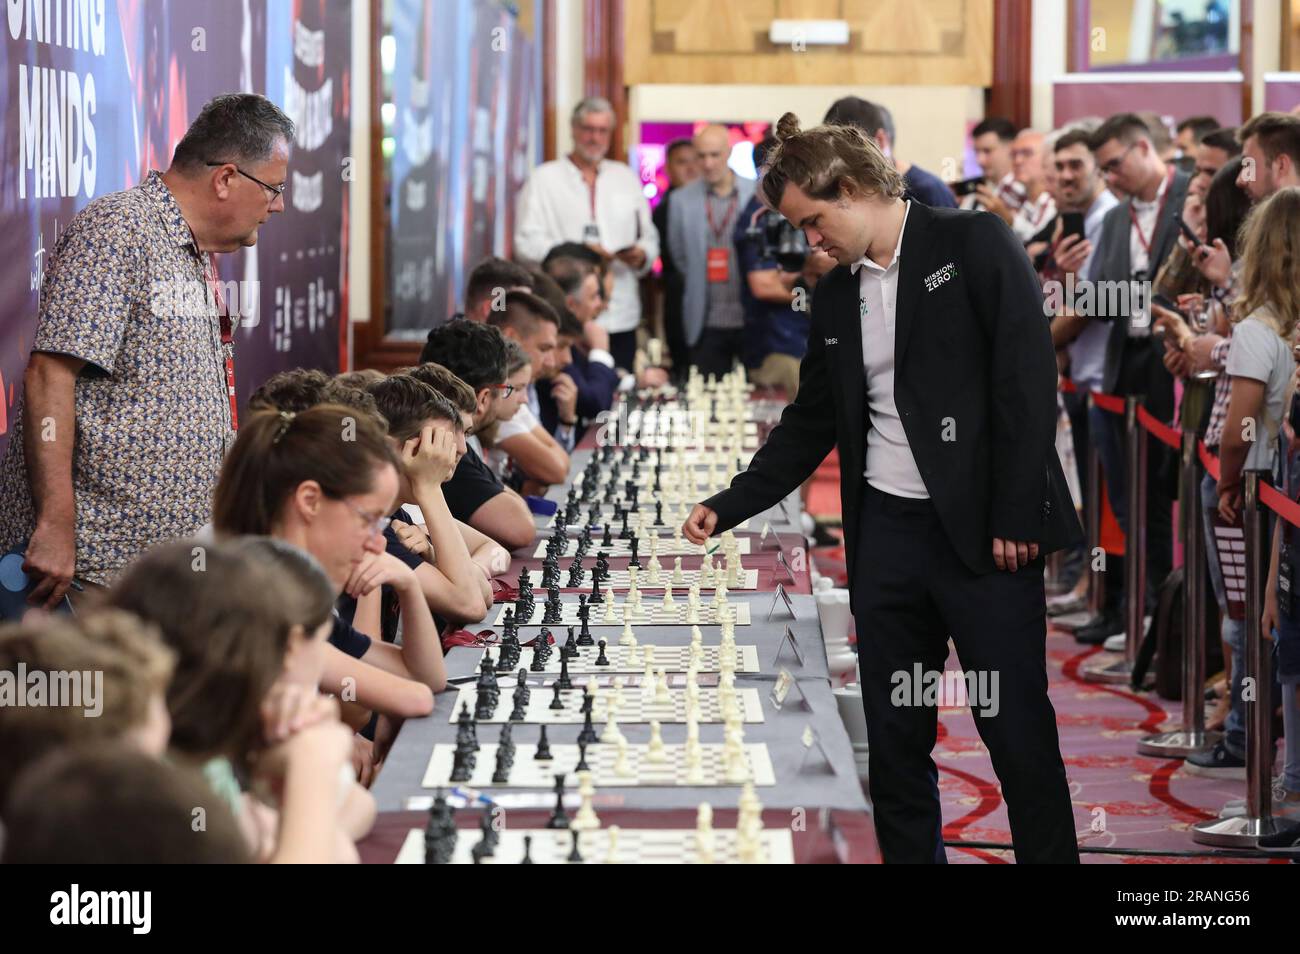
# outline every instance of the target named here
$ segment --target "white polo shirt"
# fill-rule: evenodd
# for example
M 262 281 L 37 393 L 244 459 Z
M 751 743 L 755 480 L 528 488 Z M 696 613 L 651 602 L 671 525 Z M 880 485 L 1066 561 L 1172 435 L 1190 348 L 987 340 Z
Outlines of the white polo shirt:
M 851 266 L 851 271 L 860 278 L 860 317 L 868 408 L 872 426 L 867 435 L 864 477 L 871 486 L 894 496 L 922 499 L 930 497 L 912 454 L 894 399 L 894 375 L 896 308 L 900 253 L 911 203 L 907 201 L 901 232 L 891 262 L 884 268 L 865 256 Z

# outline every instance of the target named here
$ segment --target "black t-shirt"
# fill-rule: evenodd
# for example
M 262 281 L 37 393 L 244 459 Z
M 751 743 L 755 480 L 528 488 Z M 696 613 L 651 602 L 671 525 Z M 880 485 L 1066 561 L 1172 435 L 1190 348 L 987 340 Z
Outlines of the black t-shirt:
M 476 510 L 504 490 L 502 483 L 484 463 L 472 446 L 466 450 L 451 479 L 441 486 L 450 512 L 459 521 L 467 524 Z
M 359 659 L 363 657 L 369 649 L 371 644 L 371 638 L 353 628 L 337 611 L 334 616 L 332 630 L 328 638 L 329 642 L 351 657 Z M 352 607 L 355 613 L 355 600 Z
M 396 592 L 391 586 L 385 585 L 381 588 L 381 637 L 386 642 L 394 642 L 396 637 L 400 605 Z M 396 557 L 412 570 L 424 564 L 426 560 L 403 545 L 391 525 L 384 530 L 387 553 Z M 345 594 L 336 601 L 336 610 L 343 621 L 350 625 L 354 622 L 357 603 L 355 598 Z M 403 508 L 399 508 L 389 519 L 410 522 L 410 517 Z

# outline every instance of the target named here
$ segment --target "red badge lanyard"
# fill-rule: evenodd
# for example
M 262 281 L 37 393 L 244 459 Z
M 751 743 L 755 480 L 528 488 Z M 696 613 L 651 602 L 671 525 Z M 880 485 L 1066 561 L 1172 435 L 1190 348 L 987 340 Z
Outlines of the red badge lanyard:
M 1130 202 L 1129 211 L 1132 225 L 1142 247 L 1150 258 L 1151 244 L 1158 229 L 1171 189 L 1171 185 L 1175 170 L 1171 168 L 1166 178 L 1165 185 L 1153 226 L 1150 240 L 1143 233 L 1134 206 Z
M 238 431 L 237 408 L 233 354 L 233 326 L 222 297 L 220 282 L 213 257 L 209 254 L 208 260 L 209 266 L 207 281 L 218 311 L 220 323 L 220 338 L 222 343 L 226 382 L 231 411 L 231 429 Z
M 735 213 L 738 199 L 737 192 L 733 190 L 726 212 L 720 227 L 715 225 L 713 213 L 713 204 L 706 195 L 706 215 L 709 227 L 713 235 L 715 245 L 721 244 L 722 239 L 728 228 L 731 220 Z

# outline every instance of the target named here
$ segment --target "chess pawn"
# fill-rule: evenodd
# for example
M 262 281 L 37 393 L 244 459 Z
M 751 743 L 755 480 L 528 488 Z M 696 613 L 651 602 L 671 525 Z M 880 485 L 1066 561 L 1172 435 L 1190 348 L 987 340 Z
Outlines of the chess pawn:
M 706 781 L 702 768 L 702 753 L 697 739 L 693 747 L 688 743 L 685 752 L 685 771 L 684 780 L 687 785 L 702 785 Z
M 637 641 L 632 628 L 630 617 L 625 614 L 624 626 L 619 639 L 619 644 L 633 648 L 637 647 Z
M 685 622 L 694 624 L 699 622 L 698 606 L 694 603 L 689 603 L 686 610 Z
M 581 831 L 597 830 L 600 826 L 599 818 L 594 809 L 593 799 L 595 790 L 590 771 L 583 771 L 578 773 L 579 782 L 580 806 L 571 823 L 571 828 Z
M 600 737 L 600 742 L 608 744 L 612 744 L 624 738 L 617 723 L 617 718 L 614 710 L 611 705 L 607 705 L 607 720 Z
M 614 605 L 615 601 L 613 592 L 611 591 L 606 599 L 603 620 L 604 623 L 609 624 L 616 622 L 615 609 Z
M 650 545 L 649 554 L 652 564 L 658 564 L 655 559 L 658 555 L 659 539 L 659 533 L 650 534 Z
M 654 691 L 654 699 L 657 704 L 665 705 L 671 703 L 671 696 L 665 669 L 660 668 Z
M 694 842 L 696 853 L 696 862 L 700 864 L 713 864 L 716 841 L 712 824 L 713 820 L 713 812 L 711 806 L 707 803 L 701 803 L 697 812 L 697 821 Z
M 662 602 L 662 606 L 665 611 L 671 611 L 675 605 L 671 587 L 666 587 L 664 591 Z
M 651 586 L 655 586 L 660 583 L 661 575 L 661 568 L 657 559 L 653 554 L 653 542 L 652 544 L 652 554 L 648 566 L 648 582 Z M 652 541 L 657 539 L 657 537 L 651 537 Z
M 646 761 L 653 763 L 663 763 L 668 761 L 668 754 L 663 741 L 660 724 L 657 720 L 650 721 L 651 734 L 646 755 Z
M 655 690 L 655 677 L 653 667 L 651 662 L 647 659 L 641 679 L 640 686 L 642 696 L 645 700 L 653 697 Z
M 697 581 L 691 583 L 688 592 L 688 606 L 699 608 L 700 600 L 700 583 Z
M 607 829 L 606 852 L 605 863 L 610 864 L 615 864 L 619 863 L 617 858 L 618 848 L 618 839 L 620 830 L 618 826 L 611 826 Z
M 725 581 L 718 580 L 715 586 L 715 595 L 714 602 L 720 607 L 725 606 L 727 602 L 727 598 L 728 590 Z
M 628 760 L 629 746 L 625 737 L 619 735 L 616 742 L 617 753 L 613 768 L 613 772 L 616 776 L 625 778 L 633 777 L 637 774 Z
M 681 557 L 679 556 L 674 558 L 674 567 L 672 577 L 672 584 L 683 584 L 686 582 L 682 567 Z

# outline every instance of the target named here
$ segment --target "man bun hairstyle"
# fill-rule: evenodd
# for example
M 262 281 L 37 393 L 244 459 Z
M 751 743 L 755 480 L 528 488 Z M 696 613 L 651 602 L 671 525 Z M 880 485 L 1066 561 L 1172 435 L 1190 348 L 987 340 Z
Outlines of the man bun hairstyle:
M 787 111 L 777 122 L 775 132 L 776 143 L 767 157 L 767 164 L 760 187 L 763 201 L 772 208 L 778 208 L 787 184 L 793 183 L 811 198 L 826 201 L 839 200 L 846 192 L 860 195 L 899 198 L 904 194 L 904 181 L 892 163 L 863 131 L 855 126 L 829 124 L 802 131 L 798 117 Z

